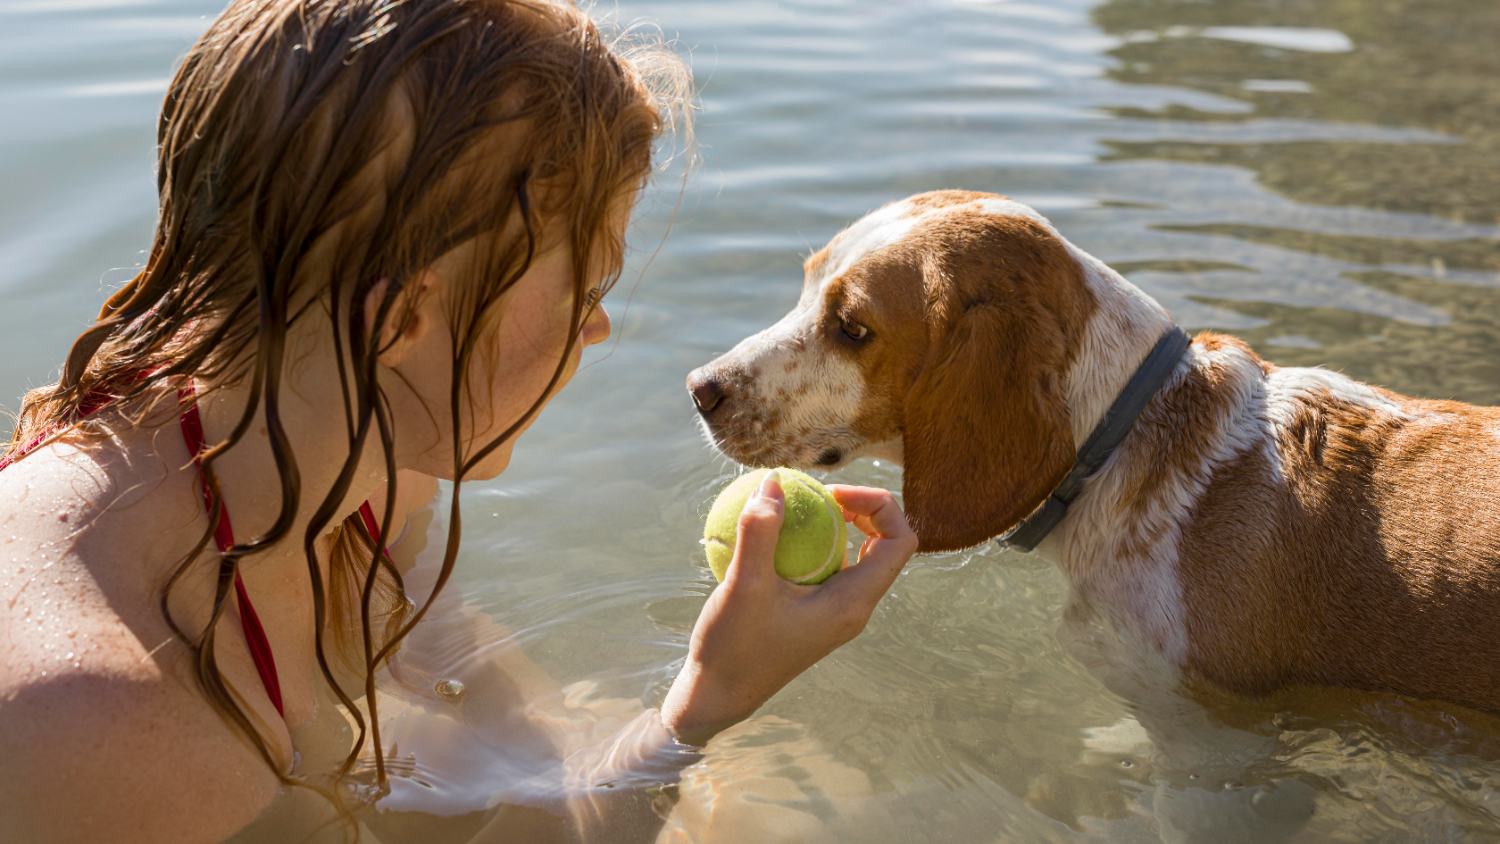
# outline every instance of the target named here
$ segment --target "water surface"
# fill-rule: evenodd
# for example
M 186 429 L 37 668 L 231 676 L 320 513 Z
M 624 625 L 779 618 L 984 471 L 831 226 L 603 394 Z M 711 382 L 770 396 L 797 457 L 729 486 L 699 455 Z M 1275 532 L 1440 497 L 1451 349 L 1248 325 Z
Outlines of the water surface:
M 712 584 L 696 543 L 705 502 L 736 470 L 702 445 L 683 386 L 684 374 L 780 316 L 796 301 L 802 257 L 860 214 L 916 191 L 953 187 L 1000 192 L 1040 208 L 1069 239 L 1123 271 L 1189 327 L 1232 331 L 1278 364 L 1327 366 L 1408 394 L 1500 405 L 1500 17 L 1486 0 L 1337 3 L 1230 0 L 787 2 L 659 0 L 603 8 L 621 21 L 652 18 L 679 40 L 702 88 L 698 167 L 659 253 L 676 188 L 659 190 L 634 234 L 632 266 L 608 303 L 619 330 L 524 438 L 503 478 L 465 489 L 465 547 L 454 589 L 514 632 L 527 654 L 564 683 L 594 680 L 598 697 L 659 701 L 684 652 L 693 620 Z M 1254 704 L 1195 689 L 1137 697 L 1080 643 L 1096 633 L 1062 625 L 1066 586 L 1050 563 L 987 549 L 914 562 L 879 608 L 866 633 L 778 694 L 750 734 L 722 748 L 718 780 L 700 778 L 688 803 L 743 777 L 744 838 L 773 841 L 768 826 L 825 841 L 1488 841 L 1500 836 L 1500 769 L 1491 720 L 1459 709 L 1354 693 L 1305 693 Z M 0 397 L 12 410 L 26 387 L 44 383 L 108 290 L 139 266 L 153 219 L 152 122 L 173 63 L 220 5 L 196 0 L 0 0 L 0 281 Z M 458 834 L 436 821 L 386 813 L 391 840 Z M 864 460 L 836 479 L 899 487 L 899 471 Z

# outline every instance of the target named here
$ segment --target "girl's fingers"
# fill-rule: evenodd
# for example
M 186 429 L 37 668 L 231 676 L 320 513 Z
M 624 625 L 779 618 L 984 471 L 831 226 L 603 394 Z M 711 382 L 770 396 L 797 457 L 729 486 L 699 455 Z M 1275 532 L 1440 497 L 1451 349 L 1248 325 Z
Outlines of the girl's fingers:
M 891 493 L 882 489 L 836 485 L 828 487 L 835 499 L 847 512 L 858 529 L 867 535 L 856 565 L 845 569 L 824 585 L 834 601 L 855 600 L 863 607 L 872 608 L 889 588 L 917 548 L 917 539 Z
M 766 576 L 775 577 L 774 554 L 784 517 L 784 494 L 780 484 L 779 473 L 774 470 L 767 474 L 745 505 L 738 520 L 735 553 L 726 575 L 726 582 L 732 580 L 759 579 Z
M 859 552 L 859 563 L 846 568 L 828 581 L 825 586 L 844 586 L 844 580 L 850 579 L 846 586 L 864 594 L 872 605 L 895 582 L 895 578 L 916 551 L 916 536 L 905 538 L 870 537 Z
M 873 538 L 868 541 L 858 564 L 844 569 L 820 586 L 823 594 L 836 605 L 855 606 L 866 617 L 893 583 L 916 549 L 916 539 Z
M 905 517 L 891 492 L 883 489 L 840 485 L 831 485 L 827 488 L 846 514 L 859 530 L 867 535 L 891 538 L 913 535 Z

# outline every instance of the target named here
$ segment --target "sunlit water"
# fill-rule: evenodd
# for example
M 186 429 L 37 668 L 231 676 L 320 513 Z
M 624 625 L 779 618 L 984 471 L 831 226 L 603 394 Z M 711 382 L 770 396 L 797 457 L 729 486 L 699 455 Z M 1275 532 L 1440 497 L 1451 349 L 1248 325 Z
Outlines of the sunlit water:
M 465 489 L 465 548 L 454 590 L 513 631 L 526 654 L 563 683 L 595 681 L 594 699 L 659 700 L 674 673 L 698 609 L 712 585 L 696 543 L 704 503 L 735 469 L 703 446 L 682 384 L 686 372 L 776 319 L 796 301 L 802 256 L 861 213 L 917 190 L 957 187 L 1001 192 L 1038 207 L 1073 241 L 1119 268 L 1190 327 L 1232 330 L 1279 364 L 1323 364 L 1412 395 L 1500 404 L 1500 15 L 1488 0 L 1327 3 L 1268 0 L 1112 0 L 1108 2 L 713 2 L 622 3 L 619 19 L 656 19 L 690 56 L 702 93 L 698 168 L 659 255 L 676 188 L 658 190 L 635 234 L 633 267 L 609 303 L 619 332 L 527 435 L 503 478 Z M 1306 693 L 1250 704 L 1203 690 L 1142 691 L 1088 643 L 1109 635 L 1062 625 L 1066 586 L 1050 564 L 988 548 L 970 555 L 916 559 L 881 605 L 865 634 L 790 685 L 737 740 L 725 741 L 683 789 L 679 835 L 689 835 L 715 797 L 742 840 L 871 841 L 1486 841 L 1500 836 L 1500 755 L 1491 720 L 1459 709 L 1354 693 Z M 218 3 L 115 0 L 0 0 L 0 393 L 11 408 L 25 387 L 45 382 L 106 291 L 139 265 L 153 218 L 151 129 L 166 77 Z M 467 817 L 461 824 L 390 810 L 381 831 L 389 840 L 453 840 L 474 821 L 463 795 L 505 788 L 503 770 L 490 782 L 437 780 L 430 813 Z M 862 461 L 837 480 L 899 487 L 899 471 Z

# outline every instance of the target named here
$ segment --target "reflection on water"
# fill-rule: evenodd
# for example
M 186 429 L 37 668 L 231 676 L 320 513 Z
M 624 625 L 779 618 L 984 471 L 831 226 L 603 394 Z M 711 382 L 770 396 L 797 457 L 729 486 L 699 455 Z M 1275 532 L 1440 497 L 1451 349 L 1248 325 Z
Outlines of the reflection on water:
M 1248 102 L 1253 108 L 1235 114 L 1208 113 L 1186 106 L 1150 111 L 1122 109 L 1120 115 L 1195 120 L 1298 119 L 1427 129 L 1447 138 L 1425 145 L 1335 142 L 1195 144 L 1166 141 L 1156 144 L 1118 144 L 1117 156 L 1228 164 L 1253 169 L 1266 185 L 1301 202 L 1324 205 L 1352 205 L 1489 224 L 1500 222 L 1500 174 L 1494 163 L 1500 155 L 1500 59 L 1500 16 L 1487 0 L 1372 3 L 1287 3 L 1276 0 L 1110 0 L 1093 11 L 1093 18 L 1104 30 L 1127 40 L 1110 53 L 1120 62 L 1109 74 L 1124 83 L 1184 86 Z
M 1109 74 L 1124 83 L 1188 87 L 1249 103 L 1249 109 L 1210 111 L 1177 104 L 1154 110 L 1126 107 L 1113 110 L 1125 118 L 1242 124 L 1268 118 L 1324 121 L 1429 130 L 1434 135 L 1426 144 L 1302 139 L 1294 142 L 1153 140 L 1108 142 L 1107 160 L 1165 160 L 1249 168 L 1259 183 L 1302 204 L 1367 208 L 1424 215 L 1463 223 L 1500 224 L 1500 54 L 1500 14 L 1485 0 L 1443 0 L 1427 3 L 1284 3 L 1267 0 L 1168 1 L 1112 0 L 1093 10 L 1093 21 L 1125 42 L 1109 52 L 1120 62 Z M 1425 326 L 1374 315 L 1200 296 L 1195 300 L 1250 317 L 1260 324 L 1238 331 L 1264 354 L 1284 364 L 1323 364 L 1413 395 L 1500 404 L 1500 372 L 1493 363 L 1500 292 L 1474 285 L 1500 285 L 1500 240 L 1489 237 L 1396 238 L 1247 224 L 1227 216 L 1210 222 L 1160 225 L 1161 230 L 1231 238 L 1362 266 L 1343 275 L 1358 284 L 1422 304 L 1448 317 L 1444 324 Z
M 620 328 L 524 438 L 503 478 L 465 487 L 465 546 L 452 594 L 515 635 L 465 651 L 434 627 L 431 649 L 470 689 L 464 712 L 476 712 L 475 671 L 517 647 L 566 689 L 591 681 L 591 700 L 627 707 L 658 702 L 685 651 L 690 626 L 714 582 L 698 559 L 705 503 L 733 472 L 701 444 L 682 385 L 685 373 L 778 318 L 798 297 L 801 256 L 872 207 L 920 190 L 960 187 L 1005 193 L 1040 208 L 1073 242 L 1117 266 L 1189 326 L 1236 332 L 1278 364 L 1325 364 L 1409 394 L 1500 404 L 1500 44 L 1500 18 L 1486 0 L 1118 0 L 873 2 L 621 1 L 618 19 L 655 18 L 689 50 L 702 91 L 701 158 L 663 250 L 654 255 L 678 196 L 669 188 L 647 201 L 627 279 L 607 303 Z M 799 678 L 685 779 L 666 840 L 1261 842 L 1493 840 L 1500 835 L 1500 754 L 1493 719 L 1448 707 L 1345 692 L 1302 692 L 1255 704 L 1129 672 L 1112 633 L 1061 621 L 1068 590 L 1048 562 L 983 548 L 915 562 L 882 604 L 864 636 Z M 47 377 L 109 286 L 139 264 L 152 222 L 152 122 L 170 65 L 222 4 L 217 0 L 0 0 L 0 291 L 1 404 Z M 410 789 L 369 822 L 386 841 L 460 841 L 495 814 L 526 841 L 557 832 L 545 812 L 484 805 L 549 770 L 546 755 L 513 737 L 478 746 L 414 721 L 405 737 L 478 755 L 461 765 L 433 749 L 407 765 Z M 867 461 L 840 472 L 837 480 L 900 487 L 900 471 Z

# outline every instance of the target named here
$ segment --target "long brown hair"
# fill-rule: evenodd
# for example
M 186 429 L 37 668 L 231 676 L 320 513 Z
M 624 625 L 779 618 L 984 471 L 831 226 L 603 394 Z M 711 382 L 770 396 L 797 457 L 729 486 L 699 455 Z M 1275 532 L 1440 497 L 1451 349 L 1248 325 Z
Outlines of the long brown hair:
M 334 678 L 329 654 L 340 650 L 329 609 L 360 606 L 361 633 L 354 662 L 364 670 L 377 776 L 384 780 L 374 689 L 375 670 L 431 605 L 393 615 L 372 611 L 401 598 L 401 580 L 356 516 L 336 527 L 328 584 L 319 570 L 317 542 L 329 532 L 372 430 L 383 448 L 389 482 L 395 484 L 392 421 L 375 365 L 384 328 L 408 318 L 415 299 L 398 293 L 461 243 L 476 247 L 447 314 L 455 346 L 448 414 L 452 426 L 454 491 L 446 548 L 434 596 L 451 574 L 461 533 L 458 489 L 467 473 L 535 414 L 562 376 L 583 324 L 620 273 L 624 246 L 617 229 L 622 198 L 633 197 L 651 173 L 654 148 L 664 128 L 683 115 L 689 83 L 686 69 L 657 43 L 607 43 L 587 15 L 563 0 L 234 0 L 186 56 L 168 91 L 158 129 L 160 214 L 146 268 L 114 294 L 68 354 L 60 381 L 27 394 L 8 453 L 18 457 L 40 434 L 95 424 L 86 412 L 103 401 L 162 400 L 186 377 L 197 380 L 202 394 L 248 384 L 249 403 L 230 434 L 202 454 L 202 470 L 219 513 L 215 460 L 239 442 L 262 410 L 282 489 L 279 515 L 269 530 L 220 554 L 211 622 L 195 635 L 174 621 L 167 600 L 175 584 L 199 561 L 213 534 L 217 515 L 162 590 L 161 609 L 196 661 L 196 675 L 209 701 L 248 737 L 274 769 L 272 753 L 235 698 L 214 661 L 214 635 L 241 560 L 288 538 L 302 493 L 296 459 L 278 414 L 289 327 L 317 310 L 327 314 L 338 359 L 348 456 L 302 538 L 315 604 L 317 658 L 326 681 L 360 725 L 358 741 L 337 775 L 347 774 L 366 741 L 365 720 Z M 526 271 L 542 246 L 557 243 L 570 250 L 575 274 L 571 331 L 553 380 L 523 418 L 488 442 L 465 442 L 464 423 L 481 400 L 467 378 L 496 319 L 499 299 Z M 389 491 L 379 535 L 390 536 L 395 489 Z M 372 321 L 363 306 L 373 290 L 384 290 Z M 385 632 L 371 629 L 377 614 L 394 619 Z M 590 279 L 602 262 L 608 271 L 598 287 Z

